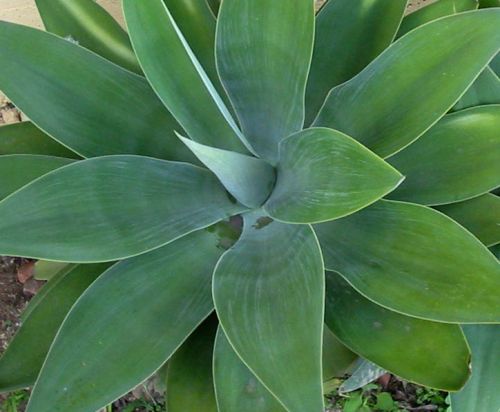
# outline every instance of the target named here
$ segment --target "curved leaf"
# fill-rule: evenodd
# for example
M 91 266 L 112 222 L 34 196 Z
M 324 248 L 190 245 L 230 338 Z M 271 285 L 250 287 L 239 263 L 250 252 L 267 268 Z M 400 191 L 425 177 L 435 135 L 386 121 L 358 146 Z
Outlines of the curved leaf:
M 116 399 L 147 378 L 167 360 L 213 309 L 210 291 L 212 270 L 222 251 L 216 247 L 217 237 L 205 229 L 194 233 L 153 252 L 118 263 L 101 275 L 79 299 L 66 318 L 52 346 L 33 391 L 27 411 L 32 412 L 84 412 L 95 411 Z
M 56 262 L 43 260 L 39 260 L 35 263 L 34 268 L 33 275 L 35 279 L 48 281 L 61 272 L 69 269 L 73 264 L 65 262 Z
M 169 362 L 167 376 L 167 407 L 169 412 L 218 412 L 215 397 L 213 381 L 212 365 L 214 342 L 218 324 L 216 319 L 210 318 L 197 328 L 172 357 Z
M 310 226 L 285 224 L 273 221 L 258 211 L 244 215 L 243 233 L 234 247 L 226 252 L 218 263 L 214 275 L 213 293 L 216 310 L 223 330 L 238 355 L 263 384 L 276 396 L 289 412 L 323 412 L 321 353 L 323 334 L 323 320 L 324 278 L 322 258 L 317 240 Z
M 465 325 L 463 329 L 472 350 L 472 376 L 470 380 L 460 392 L 451 394 L 451 404 L 453 412 L 488 411 L 496 411 L 500 410 L 500 394 L 498 390 L 498 383 L 500 380 L 500 370 L 498 367 L 498 361 L 500 358 L 500 325 Z
M 354 137 L 376 153 L 384 157 L 391 155 L 408 145 L 426 131 L 448 111 L 480 73 L 500 48 L 500 10 L 490 9 L 463 13 L 439 19 L 415 29 L 394 43 L 357 76 L 332 90 L 314 124 L 334 128 Z
M 152 91 L 145 79 L 117 66 L 87 50 L 57 36 L 27 27 L 0 21 L 0 61 L 0 89 L 42 130 L 83 157 L 89 157 L 113 154 L 137 154 L 177 160 L 193 159 L 191 155 L 174 134 L 173 128 L 181 129 Z M 133 116 L 131 112 L 134 102 L 141 102 L 133 107 Z
M 487 246 L 492 246 L 500 242 L 500 197 L 489 193 L 484 195 L 471 199 L 462 202 L 445 205 L 436 208 L 447 215 L 462 225 L 472 233 L 483 243 Z
M 27 309 L 31 312 L 24 319 L 22 325 L 0 360 L 0 392 L 4 391 L 24 388 L 33 385 L 39 373 L 52 342 L 63 320 L 74 303 L 85 290 L 110 264 L 97 264 L 93 265 L 80 265 L 45 285 L 41 292 L 44 299 L 31 302 Z
M 414 204 L 390 201 L 381 201 L 349 217 L 314 226 L 320 240 L 327 269 L 339 272 L 358 291 L 378 304 L 407 315 L 444 322 L 469 323 L 500 322 L 500 308 L 497 303 L 500 286 L 500 266 L 492 254 L 474 237 L 451 219 L 432 209 Z
M 297 223 L 308 223 L 332 220 L 352 213 L 378 200 L 395 188 L 402 180 L 402 175 L 388 164 L 350 137 L 334 130 L 323 128 L 311 128 L 293 135 L 282 141 L 280 145 L 280 155 L 277 167 L 277 180 L 275 188 L 265 206 L 266 211 L 273 217 L 282 221 Z
M 356 367 L 350 376 L 343 382 L 339 388 L 339 393 L 346 393 L 354 391 L 359 389 L 382 376 L 388 372 L 384 369 L 367 360 L 359 357 Z
M 0 202 L 0 255 L 23 256 L 58 261 L 81 262 L 92 262 L 116 260 L 143 253 L 161 246 L 181 236 L 243 211 L 243 207 L 232 202 L 215 177 L 209 171 L 191 165 L 134 156 L 108 156 L 81 161 L 65 167 L 46 175 Z M 22 224 L 23 231 L 16 230 Z
M 213 368 L 215 388 L 218 408 L 218 412 L 231 412 L 235 411 L 242 412 L 286 412 L 284 408 L 268 391 L 245 365 L 234 351 L 227 339 L 222 329 L 220 326 L 217 334 L 214 352 L 214 357 Z
M 327 283 L 325 318 L 326 324 L 341 341 L 352 350 L 380 366 L 405 379 L 442 390 L 459 390 L 469 378 L 469 350 L 460 326 L 427 321 L 406 316 L 388 310 L 375 304 L 355 291 L 340 275 L 328 271 L 326 275 Z
M 478 0 L 440 0 L 419 9 L 411 13 L 404 18 L 397 34 L 397 37 L 401 37 L 408 32 L 422 25 L 438 18 L 466 11 L 478 9 Z
M 336 377 L 343 377 L 348 372 L 355 362 L 358 356 L 341 343 L 329 329 L 325 326 L 324 330 L 323 341 L 323 382 Z
M 123 5 L 126 19 L 133 45 L 147 78 L 162 101 L 186 131 L 190 138 L 201 143 L 223 149 L 245 152 L 244 139 L 226 107 L 187 42 L 166 6 L 162 0 L 150 0 L 146 1 L 124 0 Z
M 250 207 L 260 207 L 269 196 L 274 186 L 276 178 L 274 168 L 268 163 L 260 159 L 238 153 L 215 148 L 203 145 L 179 136 L 180 138 L 199 160 L 215 174 L 230 193 L 239 201 L 243 204 Z
M 222 2 L 218 17 L 216 41 L 216 58 L 220 75 L 238 116 L 244 134 L 259 155 L 272 163 L 276 161 L 278 154 L 278 142 L 287 136 L 302 129 L 304 120 L 304 97 L 312 50 L 314 30 L 314 0 L 290 0 L 286 2 L 273 0 L 233 0 Z
M 499 157 L 500 153 L 500 105 L 491 105 L 472 108 L 445 116 L 431 129 L 415 142 L 387 160 L 407 178 L 388 196 L 391 198 L 429 205 L 445 204 L 460 201 L 486 193 L 499 185 L 500 167 Z
M 51 171 L 74 162 L 74 160 L 50 156 L 38 155 L 6 155 L 0 157 L 0 200 L 4 198 L 39 177 Z
M 21 122 L 0 126 L 0 155 L 25 154 L 43 155 L 70 158 L 77 158 L 77 155 L 47 135 L 30 122 Z
M 391 44 L 399 27 L 408 0 L 394 0 L 390 1 L 382 0 L 335 0 L 327 2 L 316 17 L 316 32 L 313 56 L 308 81 L 306 95 L 306 125 L 311 124 L 321 107 L 329 91 L 334 87 L 348 80 L 357 74 L 386 48 Z
M 500 80 L 490 67 L 487 67 L 479 76 L 453 108 L 454 111 L 476 106 L 490 104 L 500 104 Z
M 206 0 L 163 0 L 194 54 L 197 58 L 212 82 L 222 96 L 225 93 L 220 82 L 215 63 L 215 42 L 216 20 Z
M 36 5 L 44 24 L 46 30 L 64 38 L 68 38 L 121 66 L 134 72 L 141 74 L 141 69 L 133 51 L 127 34 L 108 12 L 93 0 L 36 0 Z

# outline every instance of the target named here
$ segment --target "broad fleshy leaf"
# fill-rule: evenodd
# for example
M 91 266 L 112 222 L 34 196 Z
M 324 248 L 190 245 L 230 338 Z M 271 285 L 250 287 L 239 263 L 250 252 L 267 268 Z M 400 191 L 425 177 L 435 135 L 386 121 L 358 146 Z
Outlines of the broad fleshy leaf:
M 215 176 L 205 169 L 183 163 L 171 162 L 136 156 L 108 156 L 81 161 L 57 170 L 42 177 L 0 203 L 0 254 L 38 258 L 49 260 L 87 263 L 115 260 L 143 253 L 161 246 L 183 235 L 210 225 L 246 209 L 231 200 Z M 17 230 L 22 225 L 23 231 Z
M 0 155 L 27 154 L 43 155 L 70 158 L 77 158 L 77 155 L 47 135 L 30 122 L 22 122 L 5 125 L 0 127 Z
M 386 370 L 367 360 L 359 357 L 355 368 L 350 376 L 340 385 L 339 389 L 339 393 L 346 393 L 354 391 L 361 388 L 377 379 L 381 376 L 388 372 Z
M 460 392 L 451 394 L 451 405 L 453 412 L 490 411 L 494 412 L 500 410 L 500 393 L 498 390 L 498 383 L 500 380 L 500 369 L 497 364 L 500 358 L 500 325 L 464 325 L 463 329 L 472 350 L 472 377 L 466 385 Z
M 33 274 L 34 278 L 38 280 L 43 280 L 47 281 L 51 279 L 59 273 L 66 270 L 74 264 L 63 262 L 56 262 L 44 260 L 38 260 L 35 264 Z
M 500 308 L 498 304 L 498 291 L 500 287 L 500 266 L 492 254 L 472 235 L 448 217 L 432 209 L 414 204 L 382 200 L 364 210 L 345 218 L 314 226 L 322 247 L 326 268 L 341 273 L 360 293 L 379 304 L 404 314 L 430 320 L 458 323 L 479 323 L 500 322 Z
M 411 13 L 404 18 L 398 32 L 397 37 L 401 37 L 408 32 L 424 24 L 436 19 L 458 13 L 478 9 L 478 0 L 440 0 L 419 9 Z
M 197 58 L 212 82 L 219 92 L 222 98 L 225 93 L 222 88 L 215 64 L 215 42 L 216 20 L 206 0 L 163 0 L 194 54 Z
M 460 110 L 471 107 L 490 104 L 500 104 L 500 80 L 490 67 L 487 67 L 470 87 L 453 108 L 454 111 Z
M 323 320 L 324 278 L 322 257 L 315 234 L 309 225 L 289 225 L 274 221 L 259 211 L 244 215 L 244 226 L 242 235 L 234 247 L 226 252 L 218 263 L 214 275 L 213 293 L 216 310 L 223 330 L 235 350 L 244 362 L 266 387 L 276 396 L 289 412 L 323 412 L 321 353 L 323 334 Z
M 379 157 L 345 134 L 334 130 L 323 128 L 311 128 L 293 135 L 282 141 L 280 146 L 276 185 L 264 208 L 273 217 L 281 221 L 297 223 L 310 223 L 331 220 L 350 214 L 376 201 L 394 189 L 404 179 L 400 173 Z
M 274 168 L 268 163 L 260 159 L 242 154 L 206 146 L 185 138 L 179 136 L 180 138 L 199 160 L 214 173 L 225 187 L 238 201 L 247 206 L 256 208 L 261 206 L 269 196 L 275 184 L 276 177 Z
M 176 352 L 169 361 L 167 376 L 167 407 L 169 412 L 218 412 L 215 397 L 212 368 L 214 344 L 218 323 L 215 316 L 206 320 L 203 324 L 199 326 Z
M 144 78 L 132 73 L 81 47 L 54 35 L 27 27 L 0 21 L 0 61 L 0 89 L 40 128 L 50 136 L 84 157 L 89 157 L 116 154 L 137 154 L 176 160 L 190 160 L 192 156 L 174 134 L 174 129 L 179 131 L 180 127 L 160 102 Z
M 396 34 L 405 10 L 407 0 L 356 0 L 335 0 L 327 2 L 316 17 L 316 32 L 313 56 L 308 81 L 306 95 L 306 125 L 310 125 L 319 111 L 329 91 L 334 87 L 350 79 L 357 74 L 386 48 L 390 45 Z
M 87 48 L 121 66 L 136 73 L 141 74 L 141 70 L 131 46 L 127 33 L 113 18 L 109 13 L 93 0 L 36 0 L 36 5 L 47 31 L 76 42 L 83 47 Z
M 500 197 L 490 193 L 471 199 L 465 201 L 437 207 L 438 210 L 444 213 L 462 225 L 472 233 L 483 243 L 487 246 L 492 246 L 500 242 Z
M 74 160 L 57 157 L 40 155 L 5 155 L 0 157 L 0 200 L 4 198 L 41 176 L 51 171 L 74 162 Z M 33 203 L 29 206 L 33 207 Z
M 466 341 L 459 325 L 432 322 L 402 315 L 379 306 L 358 293 L 338 274 L 331 272 L 326 272 L 327 283 L 325 317 L 326 324 L 339 339 L 348 347 L 365 358 L 403 378 L 424 385 L 445 390 L 459 390 L 469 378 L 469 361 L 470 355 Z
M 28 412 L 84 412 L 95 411 L 121 396 L 147 378 L 165 362 L 213 309 L 210 290 L 212 270 L 222 252 L 217 246 L 218 240 L 213 231 L 201 230 L 153 252 L 118 263 L 101 275 L 75 304 L 63 324 L 52 346 L 33 391 L 28 408 Z
M 445 116 L 433 127 L 413 144 L 388 159 L 388 161 L 407 178 L 387 197 L 394 199 L 429 205 L 435 205 L 455 202 L 478 196 L 489 191 L 500 185 L 500 105 L 475 107 Z
M 241 152 L 246 152 L 244 144 L 245 140 L 228 110 L 180 30 L 172 15 L 162 0 L 139 1 L 135 0 L 123 0 L 123 7 L 132 42 L 138 58 L 147 78 L 162 101 L 192 139 L 201 143 L 219 148 Z
M 29 309 L 29 316 L 24 318 L 22 325 L 0 360 L 0 392 L 33 386 L 42 366 L 51 344 L 63 320 L 74 303 L 90 284 L 107 268 L 110 264 L 97 264 L 93 265 L 80 265 L 58 277 L 44 286 L 40 293 L 43 294 L 43 299 L 30 302 Z
M 217 18 L 220 5 L 220 1 L 222 0 L 205 0 L 209 6 L 215 18 L 216 16 Z
M 348 372 L 355 362 L 358 356 L 341 343 L 329 329 L 325 326 L 324 330 L 323 343 L 323 381 L 326 381 L 335 377 L 342 377 Z
M 231 412 L 235 411 L 242 412 L 285 412 L 286 410 L 271 394 L 240 359 L 228 341 L 222 329 L 220 326 L 217 334 L 214 351 L 213 369 L 215 388 L 218 408 L 218 412 Z
M 287 136 L 302 129 L 305 115 L 304 102 L 305 90 L 312 52 L 314 32 L 314 0 L 290 0 L 286 2 L 273 0 L 233 0 L 222 2 L 218 17 L 216 43 L 216 57 L 220 76 L 232 102 L 240 122 L 243 132 L 258 155 L 275 164 L 278 154 L 278 142 Z
M 393 154 L 408 145 L 424 133 L 449 110 L 481 72 L 500 48 L 500 10 L 489 9 L 457 14 L 428 23 L 412 31 L 394 43 L 359 74 L 349 81 L 333 89 L 330 93 L 314 125 L 328 127 L 339 130 L 355 138 L 379 155 L 385 157 Z

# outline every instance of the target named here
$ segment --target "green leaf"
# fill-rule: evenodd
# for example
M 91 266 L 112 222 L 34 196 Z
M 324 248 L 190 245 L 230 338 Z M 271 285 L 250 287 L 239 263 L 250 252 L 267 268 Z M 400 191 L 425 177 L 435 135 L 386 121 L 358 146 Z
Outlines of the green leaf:
M 0 203 L 0 254 L 80 263 L 116 260 L 143 253 L 161 246 L 179 237 L 245 210 L 242 206 L 233 203 L 214 175 L 204 169 L 184 163 L 171 162 L 136 156 L 108 156 L 83 161 L 64 167 L 42 177 Z
M 256 152 L 264 159 L 274 164 L 278 156 L 278 145 L 281 139 L 302 129 L 304 120 L 304 96 L 312 51 L 314 31 L 314 13 L 313 0 L 290 0 L 286 2 L 273 0 L 233 0 L 222 2 L 218 17 L 216 43 L 216 56 L 220 76 L 237 113 L 243 132 Z
M 30 302 L 28 307 L 29 315 L 24 318 L 22 325 L 0 360 L 0 392 L 24 388 L 34 384 L 53 340 L 63 320 L 74 303 L 84 291 L 110 264 L 97 264 L 95 265 L 80 265 L 45 285 L 41 291 L 43 299 Z
M 492 254 L 472 235 L 448 217 L 430 208 L 408 203 L 381 200 L 372 206 L 346 218 L 314 226 L 322 247 L 326 269 L 340 272 L 354 288 L 368 298 L 383 306 L 410 316 L 445 322 L 468 323 L 500 322 L 500 308 L 498 304 L 498 291 L 500 287 L 500 266 Z
M 325 321 L 334 334 L 350 349 L 383 368 L 407 380 L 443 390 L 459 390 L 469 378 L 469 349 L 459 325 L 432 322 L 402 315 L 377 305 L 358 293 L 338 274 L 328 271 L 326 275 L 327 283 Z
M 116 399 L 143 381 L 162 365 L 209 314 L 214 309 L 210 292 L 212 271 L 222 251 L 216 247 L 217 237 L 207 230 L 201 230 L 153 252 L 118 263 L 101 275 L 80 298 L 67 316 L 52 346 L 33 391 L 28 408 L 28 412 L 82 412 L 95 411 Z
M 0 61 L 0 89 L 40 128 L 50 136 L 84 157 L 89 157 L 113 154 L 136 154 L 178 160 L 193 159 L 191 155 L 174 134 L 173 130 L 180 128 L 152 91 L 145 79 L 122 68 L 87 50 L 57 36 L 27 27 L 0 21 Z
M 310 226 L 300 225 L 289 225 L 274 221 L 258 211 L 244 215 L 243 233 L 235 246 L 226 252 L 218 263 L 214 275 L 213 295 L 216 309 L 223 330 L 234 349 L 247 366 L 290 412 L 323 412 L 321 353 L 323 334 L 323 320 L 324 278 L 322 258 L 317 240 Z
M 324 128 L 311 128 L 293 135 L 282 141 L 280 145 L 280 155 L 277 167 L 277 183 L 265 207 L 266 211 L 273 217 L 281 221 L 297 223 L 308 223 L 332 220 L 352 213 L 378 200 L 395 188 L 402 180 L 402 175 L 388 164 L 350 137 L 340 132 Z
M 190 138 L 201 143 L 219 148 L 247 153 L 243 142 L 245 140 L 213 85 L 182 34 L 174 19 L 162 0 L 150 0 L 146 1 L 124 0 L 123 6 L 133 45 L 147 78 L 162 101 L 186 131 Z
M 221 96 L 225 95 L 217 72 L 215 60 L 215 42 L 216 20 L 206 0 L 163 0 L 194 54 L 197 58 L 212 82 L 219 92 Z
M 490 104 L 500 104 L 500 80 L 490 67 L 487 67 L 480 75 L 458 102 L 457 102 L 453 108 L 454 111 L 476 106 Z
M 335 0 L 327 2 L 316 17 L 316 32 L 313 56 L 308 80 L 306 96 L 306 125 L 311 124 L 321 107 L 329 91 L 334 87 L 350 79 L 357 74 L 386 48 L 391 44 L 399 27 L 408 0 L 394 0 L 390 1 L 380 0 Z
M 167 405 L 169 412 L 218 412 L 215 397 L 212 373 L 212 364 L 214 344 L 218 323 L 216 317 L 211 317 L 198 327 L 172 357 L 168 364 L 167 387 L 168 392 Z
M 63 262 L 57 262 L 42 260 L 38 260 L 34 266 L 34 273 L 33 275 L 35 279 L 48 281 L 62 271 L 68 270 L 74 264 Z
M 417 10 L 417 11 L 411 13 L 404 18 L 398 32 L 397 37 L 401 37 L 408 32 L 424 24 L 442 17 L 452 15 L 457 13 L 478 9 L 478 0 L 440 0 L 435 2 Z
M 470 380 L 460 392 L 451 394 L 451 404 L 453 412 L 488 411 L 496 411 L 500 410 L 500 393 L 498 390 L 498 383 L 500 380 L 500 370 L 498 367 L 498 361 L 500 358 L 500 325 L 465 325 L 463 329 L 472 350 L 472 376 Z
M 242 412 L 286 412 L 284 408 L 269 392 L 259 381 L 241 360 L 234 351 L 227 339 L 222 329 L 220 326 L 217 334 L 214 352 L 214 361 L 213 370 L 218 409 L 218 412 L 231 412 L 235 411 Z
M 134 72 L 141 74 L 141 69 L 133 51 L 127 34 L 108 12 L 93 0 L 36 0 L 36 5 L 44 24 L 46 30 L 64 38 L 67 38 L 125 68 Z
M 216 17 L 217 17 L 219 11 L 220 5 L 221 0 L 206 0 L 206 1 L 210 8 L 215 18 Z
M 4 198 L 27 184 L 39 177 L 51 171 L 74 162 L 74 160 L 50 156 L 38 155 L 5 155 L 0 157 L 0 200 Z
M 482 8 L 496 7 L 500 7 L 500 0 L 479 0 L 479 7 Z
M 353 365 L 358 357 L 358 356 L 341 343 L 329 329 L 325 326 L 324 330 L 323 341 L 323 380 L 324 382 L 335 377 L 343 377 Z
M 388 372 L 371 362 L 363 358 L 359 358 L 355 369 L 349 377 L 349 378 L 344 381 L 339 388 L 339 393 L 344 393 L 351 392 L 357 390 L 379 378 L 381 376 Z
M 447 215 L 462 225 L 472 233 L 482 242 L 487 246 L 492 246 L 500 242 L 500 197 L 489 193 L 466 201 L 437 207 L 438 210 Z
M 393 154 L 411 143 L 426 131 L 450 109 L 498 51 L 500 44 L 500 10 L 489 9 L 464 13 L 439 19 L 419 27 L 395 42 L 357 76 L 332 90 L 314 124 L 334 128 L 352 136 L 381 156 L 385 157 Z
M 499 157 L 500 151 L 500 141 L 498 133 L 500 129 L 500 105 L 491 105 L 472 108 L 445 116 L 431 129 L 415 142 L 387 160 L 407 178 L 391 193 L 388 198 L 429 205 L 445 204 L 468 199 L 488 192 L 499 185 L 500 167 Z
M 70 158 L 78 158 L 76 154 L 60 144 L 49 136 L 47 135 L 30 122 L 21 122 L 5 125 L 0 127 L 0 155 L 25 154 L 45 155 L 52 156 Z
M 243 204 L 250 207 L 260 207 L 269 196 L 274 186 L 276 178 L 274 168 L 268 163 L 260 159 L 238 153 L 215 148 L 203 145 L 179 136 L 179 137 L 201 162 L 206 166 L 214 173 L 229 192 L 239 201 Z

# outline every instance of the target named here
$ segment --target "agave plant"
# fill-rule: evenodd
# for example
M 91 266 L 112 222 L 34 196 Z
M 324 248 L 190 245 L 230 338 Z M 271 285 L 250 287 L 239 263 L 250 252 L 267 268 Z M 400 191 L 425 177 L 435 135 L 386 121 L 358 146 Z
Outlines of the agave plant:
M 479 371 L 469 392 L 492 383 L 496 372 L 483 366 L 498 342 L 499 327 L 490 324 L 500 321 L 500 267 L 488 247 L 500 242 L 498 224 L 499 198 L 490 192 L 499 186 L 500 100 L 498 76 L 489 65 L 500 48 L 500 9 L 476 10 L 477 2 L 443 0 L 403 19 L 407 0 L 331 0 L 315 15 L 313 0 L 223 0 L 122 0 L 128 34 L 92 0 L 36 0 L 48 33 L 4 22 L 0 23 L 0 87 L 31 121 L 0 128 L 0 254 L 38 259 L 55 274 L 27 309 L 22 327 L 0 361 L 0 391 L 34 385 L 28 412 L 94 412 L 148 378 L 168 361 L 168 411 L 323 412 L 323 381 L 345 372 L 358 356 L 412 382 L 458 392 L 469 379 L 470 350 L 460 324 L 466 324 Z M 460 406 L 472 398 L 461 393 Z

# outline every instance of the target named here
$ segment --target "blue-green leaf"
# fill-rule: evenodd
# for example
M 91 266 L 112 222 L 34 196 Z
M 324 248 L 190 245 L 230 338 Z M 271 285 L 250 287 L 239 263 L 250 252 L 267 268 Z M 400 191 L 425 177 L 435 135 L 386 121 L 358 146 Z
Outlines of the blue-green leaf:
M 220 322 L 225 334 L 238 355 L 256 376 L 286 408 L 290 412 L 323 412 L 321 353 L 323 334 L 323 322 L 324 278 L 322 256 L 315 236 L 310 226 L 302 225 L 289 225 L 274 221 L 258 211 L 244 215 L 243 233 L 235 246 L 226 252 L 218 263 L 214 275 L 213 293 L 215 305 Z
M 116 260 L 140 254 L 159 247 L 182 236 L 245 210 L 245 208 L 231 200 L 214 175 L 205 169 L 183 163 L 171 162 L 136 156 L 108 156 L 86 160 L 61 168 L 42 177 L 4 200 L 0 204 L 0 254 L 38 258 L 49 260 L 87 263 Z
M 360 73 L 356 77 L 332 90 L 314 124 L 339 130 L 355 138 L 379 155 L 384 157 L 394 154 L 418 138 L 443 116 L 454 104 L 482 71 L 500 47 L 500 10 L 490 9 L 463 13 L 442 18 L 424 25 L 412 31 L 394 43 Z
M 102 56 L 131 71 L 141 74 L 141 69 L 133 51 L 127 34 L 108 12 L 93 0 L 36 0 L 36 5 L 47 31 L 76 42 Z
M 162 365 L 209 314 L 214 309 L 210 291 L 212 271 L 222 251 L 217 247 L 218 237 L 207 230 L 201 230 L 153 252 L 118 263 L 101 275 L 79 299 L 66 318 L 52 346 L 33 391 L 28 408 L 28 412 L 84 412 L 95 411 L 116 399 L 143 381 Z
M 500 185 L 500 105 L 475 107 L 445 116 L 433 127 L 414 143 L 387 160 L 407 178 L 387 197 L 394 199 L 429 205 L 445 204 L 464 200 L 481 195 Z
M 312 51 L 314 30 L 314 0 L 291 0 L 287 1 L 265 0 L 233 0 L 222 2 L 218 18 L 216 44 L 216 56 L 220 76 L 237 113 L 243 132 L 258 155 L 274 164 L 278 155 L 278 142 L 287 136 L 302 129 L 304 120 L 304 96 Z
M 391 44 L 399 27 L 408 0 L 333 0 L 326 3 L 316 17 L 316 32 L 313 56 L 308 80 L 306 96 L 306 125 L 310 125 L 316 116 L 328 93 L 332 88 L 350 79 L 357 74 L 386 48 Z
M 472 235 L 448 217 L 430 208 L 409 203 L 382 200 L 373 205 L 345 218 L 314 226 L 320 240 L 327 269 L 339 272 L 355 289 L 378 304 L 404 314 L 434 321 L 458 323 L 479 323 L 500 322 L 500 307 L 497 303 L 500 286 L 500 266 L 494 256 Z
M 147 78 L 162 101 L 185 130 L 191 139 L 210 146 L 241 152 L 247 152 L 243 143 L 245 140 L 228 110 L 180 30 L 172 15 L 162 0 L 139 1 L 135 0 L 123 0 L 125 15 L 131 38 L 139 60 Z
M 269 196 L 274 186 L 276 178 L 274 168 L 268 163 L 260 159 L 238 153 L 215 148 L 203 145 L 182 137 L 179 137 L 200 161 L 212 171 L 231 194 L 239 201 L 243 204 L 250 207 L 260 207 Z
M 327 283 L 325 321 L 334 334 L 350 349 L 379 366 L 407 380 L 444 390 L 459 390 L 470 376 L 469 365 L 470 352 L 459 325 L 432 322 L 402 315 L 379 306 L 358 293 L 338 274 L 328 271 L 326 275 Z
M 51 34 L 23 26 L 0 21 L 0 61 L 0 89 L 32 120 L 34 124 L 55 139 L 84 157 L 90 157 L 114 154 L 136 154 L 176 160 L 189 160 L 193 157 L 173 133 L 181 128 L 157 98 L 144 78 L 132 73 L 77 45 Z
M 74 162 L 74 160 L 57 157 L 41 155 L 5 155 L 0 157 L 0 200 L 4 198 L 39 177 L 51 171 Z
M 400 173 L 379 157 L 345 134 L 327 128 L 311 128 L 293 135 L 282 141 L 280 147 L 276 186 L 264 207 L 271 216 L 281 221 L 296 223 L 310 223 L 331 220 L 350 214 L 378 200 L 395 188 L 404 179 Z

